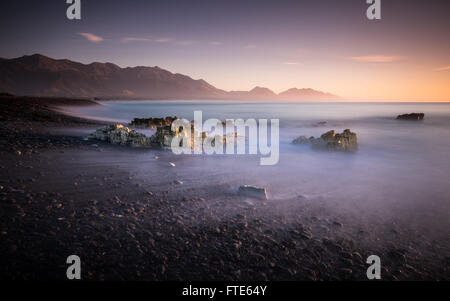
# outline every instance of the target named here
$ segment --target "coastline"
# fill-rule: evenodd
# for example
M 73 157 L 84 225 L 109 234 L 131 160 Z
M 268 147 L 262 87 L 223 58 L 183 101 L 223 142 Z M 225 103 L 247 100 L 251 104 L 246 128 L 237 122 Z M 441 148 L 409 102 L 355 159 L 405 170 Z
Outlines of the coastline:
M 57 129 L 92 129 L 105 123 L 62 114 L 58 107 L 64 105 L 96 105 L 92 101 L 63 99 L 4 97 L 0 99 L 1 112 L 0 127 L 2 135 L 0 173 L 1 214 L 0 279 L 23 279 L 56 280 L 65 279 L 65 258 L 71 254 L 78 254 L 83 260 L 85 280 L 360 280 L 364 279 L 367 267 L 365 259 L 376 250 L 384 259 L 382 274 L 385 280 L 449 280 L 449 258 L 434 258 L 421 250 L 407 249 L 393 238 L 390 247 L 384 245 L 375 250 L 362 243 L 365 234 L 352 230 L 360 226 L 358 222 L 326 210 L 319 199 L 297 196 L 295 203 L 288 199 L 265 202 L 248 201 L 232 193 L 236 183 L 230 174 L 220 173 L 215 177 L 180 171 L 179 167 L 188 166 L 190 161 L 204 159 L 179 157 L 157 149 L 141 150 L 84 140 L 82 135 L 69 135 Z M 386 228 L 386 232 L 406 231 L 393 226 Z M 182 177 L 185 184 L 175 183 Z M 171 167 L 168 162 L 174 162 L 177 166 Z

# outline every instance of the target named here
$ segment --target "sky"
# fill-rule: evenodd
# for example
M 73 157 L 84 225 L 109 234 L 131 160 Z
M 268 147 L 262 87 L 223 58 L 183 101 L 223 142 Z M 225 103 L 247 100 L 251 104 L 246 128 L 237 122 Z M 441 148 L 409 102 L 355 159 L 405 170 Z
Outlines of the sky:
M 65 58 L 86 63 L 97 62 L 112 62 L 122 67 L 133 66 L 158 66 L 172 72 L 185 74 L 197 79 L 203 79 L 222 90 L 249 90 L 256 86 L 268 87 L 278 93 L 293 87 L 315 89 L 336 94 L 348 100 L 373 101 L 450 101 L 450 0 L 381 0 L 382 20 L 368 20 L 366 16 L 366 0 L 136 0 L 123 1 L 103 0 L 81 0 L 81 20 L 68 20 L 66 16 L 68 5 L 65 0 L 36 1 L 32 0 L 5 0 L 0 3 L 0 57 L 9 58 L 38 53 L 55 58 Z

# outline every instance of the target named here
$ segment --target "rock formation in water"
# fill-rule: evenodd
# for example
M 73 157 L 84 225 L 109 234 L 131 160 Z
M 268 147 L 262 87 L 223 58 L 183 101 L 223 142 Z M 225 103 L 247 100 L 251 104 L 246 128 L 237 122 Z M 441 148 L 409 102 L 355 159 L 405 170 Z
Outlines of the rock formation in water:
M 312 142 L 315 138 L 311 136 L 312 137 L 308 138 L 305 136 L 301 136 L 297 138 L 292 141 L 292 144 L 308 144 L 312 143 Z
M 174 116 L 175 117 L 167 116 L 169 117 L 161 118 L 157 118 L 153 117 L 147 118 L 134 118 L 130 124 L 130 126 L 142 127 L 149 128 L 154 128 L 160 126 L 169 126 L 171 125 L 173 121 L 178 119 L 178 117 Z
M 150 138 L 152 143 L 153 143 L 163 148 L 169 148 L 171 147 L 172 139 L 179 133 L 177 132 L 172 131 L 171 126 L 172 125 L 164 125 L 162 126 L 158 126 L 157 129 L 156 133 Z
M 88 139 L 95 139 L 108 142 L 112 144 L 123 145 L 134 147 L 151 147 L 151 142 L 149 138 L 143 134 L 139 133 L 124 126 L 120 124 L 116 124 L 114 125 L 109 125 L 102 128 L 98 129 L 93 133 L 89 135 Z
M 95 139 L 119 145 L 126 145 L 134 147 L 158 147 L 168 149 L 172 148 L 172 142 L 175 137 L 179 138 L 181 148 L 184 142 L 188 143 L 187 147 L 192 149 L 197 148 L 202 149 L 204 141 L 208 145 L 214 147 L 219 141 L 224 144 L 230 139 L 239 138 L 236 133 L 230 133 L 225 136 L 221 135 L 217 135 L 209 137 L 207 132 L 201 132 L 196 129 L 192 123 L 188 123 L 190 131 L 185 131 L 182 126 L 175 130 L 172 129 L 173 122 L 179 119 L 176 117 L 136 119 L 134 119 L 131 125 L 150 127 L 156 127 L 156 133 L 150 137 L 148 137 L 141 133 L 119 124 L 111 125 L 98 129 L 93 133 L 89 135 L 88 139 Z M 200 142 L 197 146 L 194 142 L 195 138 L 200 138 Z
M 322 150 L 341 151 L 352 152 L 358 149 L 357 135 L 346 128 L 342 133 L 337 133 L 333 130 L 323 134 L 320 138 L 313 138 L 315 137 L 306 138 L 306 136 L 301 136 L 297 138 L 292 141 L 293 144 L 311 144 L 314 149 Z
M 420 121 L 424 119 L 425 114 L 423 113 L 409 113 L 411 114 L 406 114 L 398 115 L 396 119 L 399 120 L 409 120 Z
M 171 120 L 169 125 L 157 126 L 157 132 L 152 136 L 150 138 L 151 143 L 160 147 L 169 149 L 172 145 L 172 140 L 177 136 L 180 140 L 180 147 L 183 146 L 183 141 L 188 141 L 188 146 L 193 149 L 195 147 L 201 147 L 201 145 L 197 146 L 194 145 L 194 141 L 195 137 L 201 136 L 202 141 L 208 137 L 206 132 L 199 133 L 191 122 L 189 125 L 191 131 L 189 140 L 188 137 L 189 132 L 184 131 L 182 127 L 177 130 L 172 130 L 172 122 L 175 120 Z

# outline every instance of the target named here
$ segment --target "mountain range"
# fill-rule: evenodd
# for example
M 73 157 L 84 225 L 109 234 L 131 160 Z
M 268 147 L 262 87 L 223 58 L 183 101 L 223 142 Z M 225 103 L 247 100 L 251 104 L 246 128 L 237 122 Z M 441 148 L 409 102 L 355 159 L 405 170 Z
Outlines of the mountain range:
M 84 64 L 64 59 L 54 59 L 38 54 L 10 59 L 0 58 L 0 92 L 18 95 L 80 98 L 123 99 L 222 99 L 245 100 L 274 100 L 297 101 L 328 101 L 339 100 L 338 96 L 311 89 L 299 89 L 293 88 L 278 94 L 267 88 L 257 87 L 249 91 L 227 91 L 219 89 L 201 79 L 195 80 L 188 76 L 167 71 L 158 67 L 146 67 L 142 66 L 122 68 L 112 63 L 98 63 Z

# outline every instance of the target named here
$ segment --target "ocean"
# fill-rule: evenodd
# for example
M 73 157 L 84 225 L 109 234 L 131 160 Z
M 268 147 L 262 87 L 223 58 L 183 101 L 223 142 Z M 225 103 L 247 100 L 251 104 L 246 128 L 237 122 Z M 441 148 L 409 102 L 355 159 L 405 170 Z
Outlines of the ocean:
M 355 223 L 368 224 L 373 223 L 379 227 L 396 224 L 403 225 L 412 231 L 417 227 L 422 235 L 441 240 L 449 253 L 450 204 L 450 103 L 275 103 L 172 101 L 117 101 L 103 102 L 101 106 L 77 108 L 75 113 L 86 117 L 112 120 L 128 124 L 133 118 L 176 116 L 192 120 L 196 110 L 203 111 L 203 120 L 209 118 L 226 119 L 249 118 L 280 119 L 280 156 L 278 164 L 271 166 L 259 166 L 259 156 L 250 155 L 244 156 L 227 155 L 207 156 L 185 156 L 177 166 L 177 175 L 185 184 L 200 187 L 206 183 L 241 185 L 246 184 L 266 187 L 271 200 L 306 198 L 339 216 L 345 216 Z M 313 151 L 309 146 L 292 145 L 291 141 L 300 135 L 317 137 L 330 130 L 341 132 L 345 129 L 350 129 L 358 135 L 359 149 L 355 154 Z M 401 121 L 395 119 L 398 114 L 422 112 L 426 115 L 424 121 Z M 373 243 L 381 232 L 373 229 L 367 235 L 368 241 Z M 135 158 L 145 163 L 145 156 L 141 155 Z

